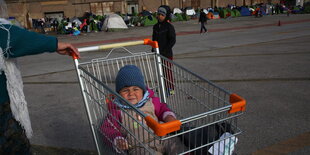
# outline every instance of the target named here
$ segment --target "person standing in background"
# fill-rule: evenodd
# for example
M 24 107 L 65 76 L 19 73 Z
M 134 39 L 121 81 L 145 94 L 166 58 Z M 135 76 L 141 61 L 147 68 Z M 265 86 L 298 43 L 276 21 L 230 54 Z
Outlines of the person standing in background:
M 171 60 L 173 60 L 173 53 L 172 49 L 176 42 L 176 35 L 174 27 L 169 21 L 171 12 L 169 6 L 160 6 L 157 11 L 157 15 L 158 23 L 153 26 L 153 30 L 152 39 L 153 41 L 157 41 L 159 46 L 159 50 L 160 54 Z M 167 62 L 163 70 L 164 72 L 165 79 L 167 79 L 165 83 L 168 92 L 167 96 L 175 94 L 174 93 L 174 88 L 172 72 L 172 64 L 166 61 L 163 62 Z
M 23 91 L 23 84 L 21 74 L 16 63 L 16 58 L 28 55 L 32 55 L 47 52 L 51 53 L 56 51 L 58 54 L 67 55 L 71 55 L 73 54 L 79 57 L 79 53 L 77 49 L 70 44 L 58 42 L 57 37 L 48 36 L 28 31 L 20 27 L 13 25 L 5 18 L 8 18 L 6 2 L 4 0 L 0 0 L 0 97 L 0 154 L 19 154 L 26 155 L 31 154 L 30 144 L 29 140 L 32 136 L 32 130 L 27 105 Z

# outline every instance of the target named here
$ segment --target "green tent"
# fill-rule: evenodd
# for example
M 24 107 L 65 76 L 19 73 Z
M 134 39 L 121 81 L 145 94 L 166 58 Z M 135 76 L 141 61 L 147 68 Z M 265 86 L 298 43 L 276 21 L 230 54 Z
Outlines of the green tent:
M 231 10 L 235 13 L 235 17 L 240 17 L 241 15 L 240 11 L 236 9 L 233 9 L 235 10 Z
M 176 15 L 173 17 L 171 17 L 171 22 L 174 22 L 179 21 L 178 17 Z
M 229 9 L 228 11 L 231 15 L 231 17 L 236 17 L 236 13 L 232 10 Z
M 97 25 L 93 20 L 91 23 L 90 21 L 90 31 L 94 31 L 98 32 L 99 31 Z
M 227 14 L 230 13 L 228 9 L 221 9 L 220 12 L 220 17 L 223 18 L 227 18 Z
M 190 16 L 186 15 L 186 13 L 183 13 L 182 16 L 185 21 L 186 21 L 190 20 Z
M 184 20 L 182 14 L 177 13 L 175 14 L 176 16 L 178 21 L 183 21 Z
M 141 23 L 145 26 L 151 26 L 156 24 L 157 23 L 157 19 L 153 16 L 144 16 Z

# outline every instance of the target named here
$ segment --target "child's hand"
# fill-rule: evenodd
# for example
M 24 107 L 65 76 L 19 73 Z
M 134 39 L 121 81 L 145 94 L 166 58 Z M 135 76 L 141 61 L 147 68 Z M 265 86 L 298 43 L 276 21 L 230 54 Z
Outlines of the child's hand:
M 164 122 L 168 122 L 176 120 L 176 118 L 170 115 L 169 115 L 164 118 Z
M 119 149 L 124 150 L 128 150 L 129 148 L 127 140 L 123 139 L 117 139 L 116 141 L 116 145 L 118 148 Z

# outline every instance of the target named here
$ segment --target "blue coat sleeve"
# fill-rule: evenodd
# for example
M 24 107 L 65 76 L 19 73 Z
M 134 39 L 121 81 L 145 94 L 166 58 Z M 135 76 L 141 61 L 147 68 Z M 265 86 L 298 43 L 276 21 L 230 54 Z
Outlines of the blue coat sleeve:
M 4 27 L 9 29 L 10 35 L 8 35 L 8 32 L 2 29 L 0 29 L 0 45 L 3 50 L 7 47 L 8 36 L 10 36 L 9 41 L 10 39 L 10 44 L 9 52 L 5 53 L 5 56 L 11 58 L 19 57 L 23 56 L 30 55 L 38 54 L 46 52 L 54 52 L 57 50 L 57 46 L 58 42 L 56 37 L 43 35 L 23 29 L 13 25 L 4 25 Z

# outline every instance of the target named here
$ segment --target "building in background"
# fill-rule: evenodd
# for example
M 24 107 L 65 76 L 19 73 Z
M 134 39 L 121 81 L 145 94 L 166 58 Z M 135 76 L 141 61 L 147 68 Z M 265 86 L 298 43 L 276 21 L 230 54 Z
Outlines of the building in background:
M 131 6 L 135 6 L 138 12 L 138 3 L 133 0 L 6 0 L 9 16 L 14 18 L 22 24 L 25 28 L 30 28 L 31 19 L 38 19 L 46 17 L 54 18 L 75 17 L 79 17 L 83 16 L 85 12 L 91 12 L 97 15 L 102 15 L 108 13 L 128 13 L 127 6 L 127 2 Z

